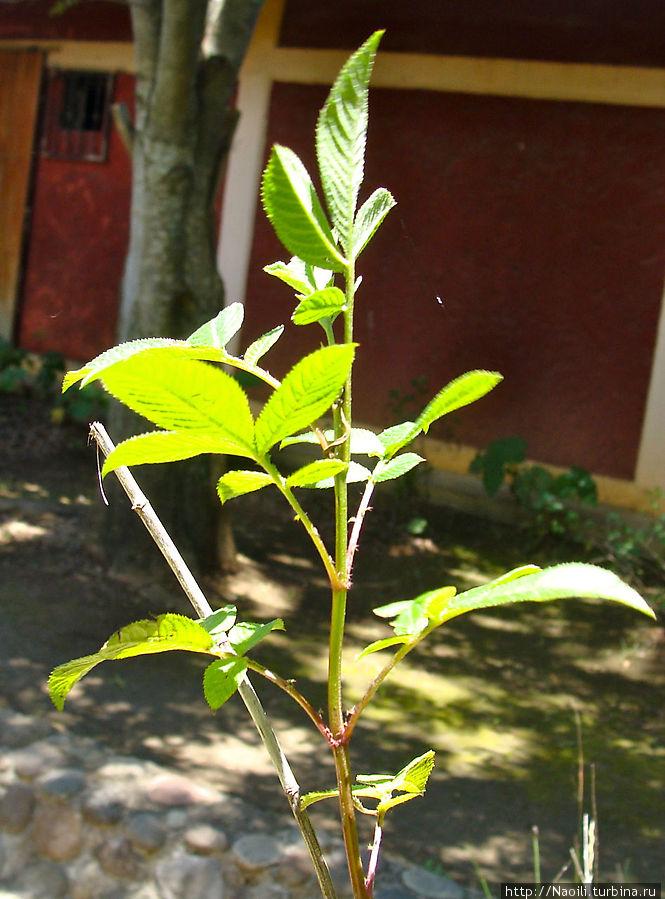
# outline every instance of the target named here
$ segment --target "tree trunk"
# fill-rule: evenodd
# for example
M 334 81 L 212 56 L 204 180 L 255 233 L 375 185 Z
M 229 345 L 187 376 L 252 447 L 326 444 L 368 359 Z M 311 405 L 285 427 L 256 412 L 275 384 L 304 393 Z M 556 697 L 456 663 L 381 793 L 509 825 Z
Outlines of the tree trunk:
M 131 141 L 133 176 L 129 248 L 126 262 L 118 332 L 118 341 L 148 336 L 186 337 L 223 307 L 224 291 L 215 260 L 214 202 L 222 168 L 230 147 L 238 115 L 231 105 L 238 74 L 263 0 L 138 0 L 131 5 L 137 63 L 136 112 Z M 215 495 L 214 482 L 221 472 L 219 461 L 203 458 L 167 466 L 148 466 L 139 474 L 146 493 L 186 558 L 199 571 L 233 564 L 235 554 L 229 524 Z M 114 502 L 106 547 L 115 567 L 138 564 L 143 568 L 154 555 L 141 540 L 122 501 Z M 116 442 L 141 429 L 135 416 L 114 405 L 109 422 Z

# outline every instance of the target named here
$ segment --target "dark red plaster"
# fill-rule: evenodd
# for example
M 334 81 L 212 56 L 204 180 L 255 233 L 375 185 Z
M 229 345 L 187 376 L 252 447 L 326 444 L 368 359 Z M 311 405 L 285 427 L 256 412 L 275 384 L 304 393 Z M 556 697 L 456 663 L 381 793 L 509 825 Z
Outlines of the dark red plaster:
M 33 351 L 58 350 L 73 359 L 86 360 L 113 344 L 124 258 L 127 245 L 131 173 L 129 157 L 116 131 L 111 128 L 108 162 L 96 163 L 64 161 L 39 158 L 36 173 L 33 212 L 24 286 L 20 308 L 19 343 Z M 116 80 L 114 100 L 132 106 L 134 77 L 119 75 Z
M 128 5 L 123 3 L 100 0 L 93 2 L 79 2 L 60 15 L 51 15 L 55 0 L 28 0 L 28 2 L 10 3 L 0 1 L 0 38 L 35 39 L 131 41 L 132 37 Z
M 455 55 L 501 57 L 631 65 L 660 66 L 665 65 L 665 7 L 660 0 L 538 0 L 437 0 L 362 0 L 338 0 L 334 3 L 287 0 L 280 42 L 286 46 L 354 49 L 378 28 L 388 29 L 381 45 L 384 50 Z

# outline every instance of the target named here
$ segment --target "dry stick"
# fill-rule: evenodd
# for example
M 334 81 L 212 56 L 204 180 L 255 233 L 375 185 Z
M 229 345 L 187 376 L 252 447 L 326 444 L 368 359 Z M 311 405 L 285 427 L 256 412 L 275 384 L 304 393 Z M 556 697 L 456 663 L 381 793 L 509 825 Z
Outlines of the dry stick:
M 276 771 L 310 855 L 324 899 L 336 899 L 336 893 L 322 852 L 307 812 L 300 807 L 300 788 L 257 695 L 245 674 L 239 684 L 238 691 L 257 729 Z M 191 603 L 199 618 L 204 618 L 214 612 L 175 545 L 128 468 L 122 465 L 114 471 L 132 506 L 162 553 Z M 116 448 L 104 427 L 97 421 L 90 426 L 90 434 L 106 457 Z M 228 652 L 234 652 L 230 644 L 220 642 L 221 648 Z

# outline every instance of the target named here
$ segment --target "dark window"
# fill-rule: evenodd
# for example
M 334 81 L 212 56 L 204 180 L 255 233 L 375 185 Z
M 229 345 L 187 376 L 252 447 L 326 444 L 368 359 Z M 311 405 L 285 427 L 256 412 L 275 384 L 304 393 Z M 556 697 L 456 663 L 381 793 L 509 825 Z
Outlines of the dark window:
M 51 158 L 104 162 L 107 154 L 109 116 L 113 85 L 113 75 L 109 73 L 52 69 L 48 71 L 42 130 L 42 155 Z

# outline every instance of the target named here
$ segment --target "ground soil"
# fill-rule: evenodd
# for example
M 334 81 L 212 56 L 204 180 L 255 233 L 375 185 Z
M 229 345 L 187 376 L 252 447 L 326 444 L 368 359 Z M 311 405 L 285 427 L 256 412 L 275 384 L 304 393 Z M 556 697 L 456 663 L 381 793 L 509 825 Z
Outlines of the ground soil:
M 386 828 L 387 850 L 473 884 L 478 869 L 491 881 L 532 878 L 532 827 L 538 827 L 543 878 L 552 878 L 566 862 L 577 831 L 580 753 L 576 718 L 581 723 L 586 811 L 597 812 L 601 877 L 665 881 L 665 640 L 662 627 L 618 606 L 573 602 L 524 606 L 461 617 L 443 630 L 382 691 L 358 733 L 352 759 L 360 772 L 394 771 L 429 747 L 437 750 L 437 765 L 426 797 L 396 809 Z M 205 658 L 182 652 L 100 665 L 73 690 L 62 714 L 50 705 L 45 684 L 50 670 L 62 661 L 92 652 L 117 628 L 135 619 L 187 608 L 169 574 L 155 579 L 106 568 L 100 533 L 106 512 L 99 493 L 94 449 L 86 446 L 85 429 L 49 424 L 47 408 L 21 398 L 0 396 L 0 703 L 48 719 L 61 728 L 96 737 L 113 750 L 167 762 L 277 811 L 285 807 L 262 749 L 236 697 L 213 716 L 200 694 Z M 349 701 L 353 703 L 378 664 L 376 655 L 354 664 L 358 649 L 388 632 L 370 612 L 373 607 L 448 583 L 468 587 L 526 560 L 522 533 L 415 503 L 412 494 L 405 491 L 378 503 L 367 522 L 366 541 L 358 555 L 349 613 Z M 235 501 L 234 526 L 239 552 L 237 573 L 203 580 L 212 606 L 235 602 L 246 619 L 283 617 L 287 630 L 263 644 L 256 656 L 285 676 L 294 677 L 316 708 L 325 705 L 325 636 L 328 608 L 326 585 L 296 523 L 267 491 Z M 329 758 L 297 707 L 273 687 L 258 687 L 305 791 L 333 783 Z M 334 828 L 333 806 L 313 813 L 321 828 Z M 312 512 L 322 521 L 318 492 Z

